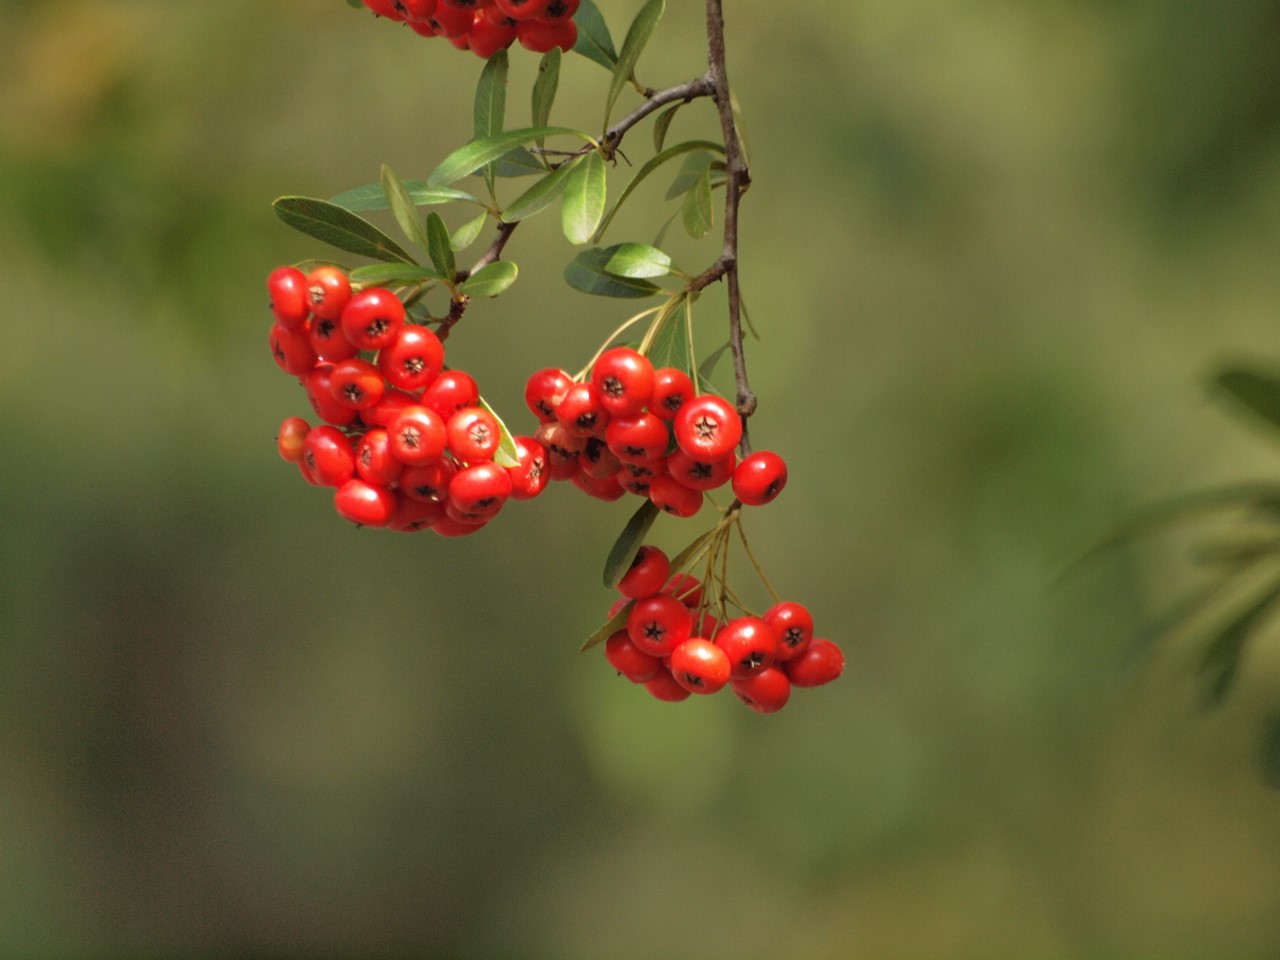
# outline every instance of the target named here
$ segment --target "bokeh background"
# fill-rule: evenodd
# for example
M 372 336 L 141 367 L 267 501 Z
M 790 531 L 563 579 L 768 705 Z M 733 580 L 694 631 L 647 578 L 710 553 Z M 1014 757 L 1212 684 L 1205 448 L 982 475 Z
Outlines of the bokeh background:
M 1280 280 L 1280 3 L 1200 0 L 873 0 L 727 5 L 731 78 L 748 119 L 754 182 L 743 209 L 744 290 L 762 339 L 748 348 L 760 408 L 752 438 L 789 458 L 792 482 L 776 505 L 749 518 L 753 545 L 782 593 L 805 602 L 848 653 L 847 676 L 766 719 L 727 698 L 661 705 L 576 648 L 609 604 L 599 567 L 628 511 L 558 487 L 464 542 L 353 529 L 274 452 L 274 427 L 306 402 L 268 358 L 265 274 L 325 250 L 276 221 L 269 201 L 285 192 L 324 196 L 376 179 L 381 162 L 419 178 L 467 137 L 478 60 L 328 0 L 183 4 L 137 0 L 0 3 L 0 214 L 5 330 L 0 342 L 0 956 L 379 957 L 1260 958 L 1280 951 L 1280 798 L 1259 776 L 1258 733 L 1280 698 L 1279 639 L 1262 632 L 1224 709 L 1199 715 L 1183 655 L 1133 656 L 1144 627 L 1195 583 L 1184 550 L 1125 546 L 1062 578 L 1072 558 L 1147 502 L 1227 481 L 1276 477 L 1275 444 L 1207 396 L 1204 378 L 1223 357 L 1275 359 Z M 558 278 L 571 253 L 553 224 L 529 223 L 508 249 L 523 271 L 509 295 L 473 308 L 448 345 L 517 427 L 526 373 L 544 365 L 581 366 L 629 306 L 573 293 Z M 641 69 L 658 87 L 700 72 L 700 3 L 674 0 Z M 607 75 L 578 57 L 565 65 L 556 122 L 596 127 Z M 644 204 L 619 220 L 617 238 L 649 239 L 665 214 L 658 177 Z M 535 56 L 514 50 L 510 115 L 523 124 Z M 724 336 L 716 293 L 699 305 L 707 349 Z M 662 520 L 653 540 L 677 550 L 699 525 Z M 715 130 L 697 105 L 677 119 L 672 136 Z M 639 3 L 601 0 L 617 36 Z M 678 247 L 681 263 L 708 262 L 713 244 Z

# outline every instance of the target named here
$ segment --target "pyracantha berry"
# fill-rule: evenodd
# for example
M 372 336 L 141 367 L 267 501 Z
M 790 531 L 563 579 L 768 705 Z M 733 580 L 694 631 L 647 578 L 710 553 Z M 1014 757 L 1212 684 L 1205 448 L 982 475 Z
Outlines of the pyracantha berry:
M 785 673 L 777 667 L 769 667 L 747 678 L 731 680 L 731 687 L 740 700 L 753 710 L 766 714 L 775 712 L 783 708 L 789 700 L 791 683 Z
M 613 417 L 626 417 L 638 415 L 649 403 L 653 393 L 654 373 L 652 365 L 647 357 L 628 347 L 615 347 L 606 351 L 597 359 L 592 368 L 591 381 L 599 395 L 600 405 Z
M 771 451 L 756 451 L 743 458 L 733 473 L 732 486 L 735 497 L 745 505 L 756 506 L 767 504 L 777 497 L 787 482 L 788 474 L 785 462 L 781 457 Z
M 713 394 L 703 394 L 687 402 L 682 406 L 673 423 L 674 434 L 677 445 L 692 458 L 714 460 L 728 455 L 738 443 L 742 434 L 741 419 L 736 409 L 726 400 Z
M 842 674 L 844 665 L 843 653 L 835 643 L 823 638 L 814 638 L 805 650 L 796 657 L 783 663 L 782 666 L 793 685 L 799 687 L 812 687 L 822 685 L 836 679 Z
M 385 487 L 377 486 L 357 477 L 353 477 L 336 489 L 334 497 L 335 507 L 341 516 L 362 526 L 381 527 L 388 525 L 395 513 L 398 505 L 396 494 Z

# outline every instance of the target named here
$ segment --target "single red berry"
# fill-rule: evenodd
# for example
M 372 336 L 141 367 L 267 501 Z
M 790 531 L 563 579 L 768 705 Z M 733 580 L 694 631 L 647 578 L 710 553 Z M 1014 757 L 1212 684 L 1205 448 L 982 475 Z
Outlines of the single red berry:
M 398 479 L 405 468 L 403 464 L 391 454 L 388 432 L 382 428 L 372 428 L 365 433 L 356 446 L 356 470 L 358 475 L 367 482 L 381 486 L 389 486 Z
M 729 402 L 714 394 L 703 394 L 685 403 L 681 408 L 674 421 L 674 433 L 677 446 L 694 459 L 715 460 L 728 455 L 741 440 L 742 424 L 738 412 Z
M 539 15 L 539 19 L 548 22 L 567 20 L 575 16 L 580 5 L 580 0 L 550 0 L 543 12 Z
M 778 455 L 769 451 L 756 451 L 743 458 L 733 473 L 732 486 L 735 497 L 746 505 L 757 506 L 769 503 L 780 493 L 787 481 L 788 475 L 785 461 Z
M 307 463 L 306 459 L 305 456 L 297 462 L 301 474 L 306 482 L 314 486 L 320 485 Z
M 680 484 L 695 490 L 708 491 L 719 487 L 730 481 L 737 463 L 737 455 L 732 451 L 727 455 L 718 459 L 701 459 L 693 457 L 678 448 L 666 457 L 667 470 Z
M 552 479 L 563 480 L 569 479 L 580 471 L 579 458 L 585 446 L 585 440 L 569 431 L 557 422 L 542 423 L 534 436 L 544 446 L 548 455 L 548 465 Z
M 461 521 L 449 515 L 446 507 L 446 514 L 431 526 L 431 531 L 440 536 L 450 538 L 469 536 L 478 532 L 485 527 L 487 521 L 476 523 Z
M 427 21 L 435 14 L 437 6 L 437 0 L 396 0 L 402 8 L 406 20 L 411 23 L 421 23 Z
M 390 529 L 402 532 L 415 532 L 430 528 L 444 516 L 444 506 L 441 502 L 416 500 L 402 495 L 398 500 L 397 507 L 388 525 Z
M 774 656 L 777 661 L 787 661 L 796 657 L 806 649 L 813 637 L 814 624 L 812 616 L 806 607 L 794 601 L 783 601 L 772 606 L 764 613 L 763 618 L 778 638 L 778 646 Z
M 499 446 L 500 430 L 496 418 L 483 407 L 474 406 L 461 408 L 446 421 L 447 446 L 451 454 L 462 463 L 475 463 L 492 460 Z
M 317 317 L 309 325 L 308 340 L 318 359 L 328 362 L 335 363 L 356 355 L 358 349 L 346 337 L 338 321 Z
M 441 455 L 422 464 L 405 467 L 398 479 L 399 488 L 406 497 L 423 502 L 442 501 L 447 498 L 449 484 L 457 470 L 454 463 Z
M 700 510 L 703 502 L 703 492 L 686 487 L 668 474 L 649 479 L 649 498 L 654 504 L 667 513 L 684 518 L 692 517 Z
M 608 447 L 621 461 L 629 463 L 646 463 L 663 457 L 667 450 L 669 439 L 667 424 L 651 413 L 642 412 L 637 414 L 613 417 L 608 423 L 605 432 L 605 437 Z
M 666 421 L 673 421 L 683 404 L 695 396 L 694 384 L 688 374 L 678 368 L 666 367 L 655 370 L 653 395 L 649 403 L 649 411 Z
M 379 351 L 394 342 L 405 322 L 406 316 L 403 304 L 391 291 L 378 287 L 364 289 L 350 298 L 342 312 L 340 320 L 344 335 L 360 350 Z
M 671 596 L 681 601 L 685 606 L 695 609 L 701 605 L 703 598 L 703 591 L 701 581 L 695 576 L 685 573 L 677 573 L 671 577 L 661 591 L 663 595 Z
M 305 392 L 313 409 L 319 417 L 327 423 L 339 426 L 350 424 L 357 416 L 357 410 L 340 404 L 334 397 L 331 388 L 333 364 L 327 363 L 318 363 L 306 377 L 304 381 Z
M 434 13 L 425 20 L 407 20 L 408 26 L 416 33 L 421 36 L 430 38 L 438 35 L 436 28 L 434 26 Z
M 714 643 L 725 651 L 732 665 L 732 679 L 741 679 L 760 672 L 773 664 L 778 641 L 775 633 L 763 620 L 753 617 L 741 617 L 729 621 L 715 634 Z
M 730 678 L 730 663 L 725 651 L 705 638 L 693 637 L 678 645 L 671 653 L 670 668 L 672 675 L 681 686 L 696 694 L 711 694 L 717 692 L 727 684 Z
M 601 406 L 613 417 L 630 417 L 641 413 L 649 403 L 652 396 L 654 384 L 654 373 L 652 365 L 647 357 L 628 347 L 615 347 L 606 351 L 597 359 L 592 368 L 591 381 L 599 395 Z
M 277 321 L 285 328 L 295 330 L 301 328 L 309 316 L 309 310 L 306 291 L 306 276 L 297 268 L 289 266 L 280 266 L 268 274 L 267 283 L 271 309 Z
M 303 377 L 312 369 L 318 359 L 309 342 L 307 325 L 291 329 L 276 320 L 270 331 L 269 343 L 273 358 L 280 368 L 291 375 Z
M 377 363 L 388 383 L 403 390 L 412 391 L 427 387 L 435 380 L 443 369 L 444 359 L 443 345 L 436 334 L 425 327 L 414 324 L 406 324 L 401 329 L 395 340 L 378 354 Z
M 540 20 L 522 20 L 517 27 L 517 38 L 522 46 L 531 51 L 543 54 L 558 46 L 562 51 L 568 52 L 572 50 L 577 40 L 577 25 L 572 19 L 559 20 L 549 22 Z
M 398 501 L 395 493 L 385 487 L 377 486 L 357 477 L 348 480 L 335 490 L 334 501 L 337 512 L 346 519 L 363 526 L 386 527 L 396 512 Z
M 515 21 L 507 18 L 497 22 L 486 15 L 477 17 L 467 36 L 469 50 L 484 59 L 488 59 L 500 50 L 508 48 L 516 39 L 517 34 Z
M 330 377 L 330 390 L 337 402 L 352 409 L 361 410 L 374 406 L 382 398 L 386 384 L 380 371 L 375 365 L 357 357 L 352 357 L 335 364 Z
M 747 678 L 731 680 L 731 687 L 740 700 L 750 708 L 762 714 L 774 713 L 783 708 L 789 700 L 791 684 L 787 676 L 782 670 L 775 667 L 770 667 Z
M 621 461 L 610 450 L 602 436 L 588 436 L 579 458 L 581 464 L 582 472 L 596 478 L 602 478 L 616 475 L 622 467 Z
M 525 388 L 525 400 L 532 413 L 543 423 L 556 422 L 556 409 L 573 383 L 568 373 L 560 369 L 546 368 L 535 372 L 529 376 Z
M 624 469 L 617 472 L 615 477 L 620 486 L 627 492 L 645 499 L 649 498 L 651 477 L 637 477 L 630 474 Z
M 366 425 L 387 427 L 407 406 L 419 405 L 419 399 L 412 394 L 395 388 L 388 388 L 384 392 L 382 397 L 377 403 L 370 407 L 360 411 L 360 418 Z
M 843 654 L 838 645 L 827 639 L 815 637 L 804 651 L 794 658 L 785 662 L 782 666 L 793 685 L 797 687 L 810 687 L 819 686 L 837 679 L 843 673 L 844 661 Z
M 615 670 L 633 683 L 643 683 L 658 675 L 663 670 L 661 660 L 639 650 L 631 641 L 625 630 L 620 630 L 609 636 L 604 645 L 606 659 Z
M 321 485 L 338 487 L 355 475 L 355 454 L 351 441 L 342 431 L 331 425 L 320 425 L 309 431 L 304 442 L 304 459 L 314 479 Z
M 385 17 L 392 20 L 399 21 L 403 19 L 403 14 L 396 4 L 396 0 L 362 0 L 364 6 L 379 16 Z
M 509 17 L 518 21 L 535 18 L 542 15 L 552 0 L 494 0 L 495 7 Z
M 465 37 L 474 22 L 474 13 L 472 9 L 449 5 L 443 0 L 439 1 L 434 15 L 427 21 L 437 34 L 452 40 Z
M 476 406 L 479 401 L 479 391 L 475 380 L 466 372 L 454 369 L 444 371 L 424 390 L 420 403 L 432 409 L 445 421 L 461 408 Z
M 598 391 L 590 382 L 571 385 L 556 409 L 556 419 L 566 429 L 579 436 L 586 436 L 603 430 L 609 421 L 609 414 L 603 409 Z
M 345 271 L 338 267 L 330 265 L 322 265 L 312 270 L 306 277 L 307 298 L 310 309 L 315 317 L 334 321 L 338 320 L 352 294 L 351 284 Z
M 575 486 L 594 498 L 607 502 L 615 501 L 625 495 L 626 491 L 614 476 L 595 477 L 579 470 L 568 478 Z
M 303 459 L 305 439 L 311 428 L 307 421 L 299 417 L 294 416 L 283 419 L 277 434 L 277 446 L 280 457 L 289 462 L 298 462 Z
M 441 456 L 445 449 L 446 441 L 445 423 L 434 410 L 419 405 L 405 407 L 391 422 L 388 429 L 390 448 L 393 455 L 404 464 L 414 466 L 425 464 Z
M 637 552 L 630 566 L 617 585 L 617 589 L 623 596 L 635 599 L 641 599 L 658 594 L 669 578 L 670 570 L 669 560 L 664 551 L 654 545 L 642 545 Z
M 654 677 L 643 684 L 647 691 L 657 699 L 666 702 L 680 702 L 691 696 L 691 692 L 677 682 L 670 672 L 664 669 Z
M 545 448 L 536 439 L 526 436 L 517 436 L 512 438 L 516 448 L 518 465 L 507 468 L 512 480 L 512 489 L 511 498 L 517 500 L 527 500 L 537 496 L 544 490 L 550 479 Z
M 632 477 L 647 480 L 667 473 L 667 457 L 647 461 L 625 462 L 621 463 L 621 471 Z
M 511 479 L 505 468 L 491 462 L 482 462 L 458 470 L 449 482 L 448 501 L 461 513 L 487 518 L 496 514 L 510 497 L 512 488 Z
M 636 600 L 627 618 L 627 632 L 633 642 L 641 651 L 657 657 L 666 656 L 680 643 L 689 638 L 693 617 L 685 605 L 671 596 L 659 595 Z

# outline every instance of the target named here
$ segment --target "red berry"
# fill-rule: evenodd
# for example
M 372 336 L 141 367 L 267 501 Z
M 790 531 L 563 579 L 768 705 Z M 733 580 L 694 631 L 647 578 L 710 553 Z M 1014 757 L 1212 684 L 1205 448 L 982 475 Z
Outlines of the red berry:
M 780 493 L 787 481 L 788 475 L 785 461 L 778 455 L 769 451 L 758 451 L 748 455 L 738 465 L 733 474 L 732 487 L 735 497 L 746 505 L 757 506 L 769 503 Z
M 690 608 L 696 608 L 701 605 L 703 598 L 702 582 L 695 576 L 685 573 L 674 574 L 661 590 L 662 594 L 674 597 Z
M 433 409 L 443 420 L 447 420 L 460 409 L 477 405 L 479 400 L 479 391 L 475 380 L 468 374 L 460 370 L 445 370 L 422 393 L 421 404 Z
M 765 714 L 776 712 L 784 707 L 789 700 L 791 683 L 783 671 L 775 667 L 771 667 L 744 679 L 731 680 L 731 687 L 740 700 L 753 710 Z
M 692 399 L 695 395 L 694 385 L 688 374 L 677 368 L 668 367 L 655 370 L 653 394 L 649 404 L 649 411 L 667 422 L 673 420 L 685 402 Z
M 837 679 L 842 674 L 844 665 L 843 653 L 835 643 L 823 638 L 814 638 L 803 652 L 793 659 L 786 661 L 782 666 L 793 685 L 799 687 L 810 687 L 819 686 Z
M 647 691 L 658 700 L 669 702 L 679 702 L 685 700 L 691 695 L 689 690 L 679 684 L 668 671 L 662 670 L 654 677 L 643 684 Z
M 567 20 L 575 16 L 580 4 L 580 0 L 550 0 L 542 14 L 539 15 L 539 19 L 548 22 Z
M 350 439 L 334 426 L 322 425 L 314 428 L 308 433 L 304 443 L 304 459 L 313 478 L 321 485 L 338 487 L 355 475 L 355 455 Z
M 727 456 L 712 460 L 694 458 L 682 450 L 677 449 L 668 455 L 666 461 L 667 471 L 681 484 L 695 490 L 706 491 L 718 488 L 730 480 L 737 462 L 736 454 L 731 451 Z
M 404 408 L 391 423 L 388 429 L 391 451 L 396 458 L 407 465 L 414 466 L 425 464 L 439 457 L 445 451 L 446 435 L 444 422 L 436 412 L 424 406 L 417 405 Z
M 609 420 L 609 414 L 603 409 L 598 391 L 591 383 L 577 383 L 570 387 L 556 409 L 556 419 L 566 429 L 579 436 L 586 436 L 604 429 Z
M 570 481 L 576 486 L 592 497 L 608 502 L 615 501 L 625 495 L 626 491 L 619 483 L 617 479 L 611 476 L 600 478 L 592 476 L 579 470 L 569 477 Z
M 608 447 L 604 439 L 598 436 L 588 436 L 579 458 L 583 472 L 595 478 L 602 478 L 616 475 L 622 467 L 622 463 Z
M 398 486 L 406 497 L 423 502 L 434 501 L 441 501 L 447 498 L 449 484 L 456 471 L 456 466 L 442 455 L 421 464 L 405 467 L 398 479 Z
M 695 694 L 712 694 L 723 688 L 730 679 L 730 662 L 724 650 L 704 638 L 693 637 L 678 645 L 671 654 L 670 669 L 673 676 L 681 686 Z
M 647 357 L 628 347 L 615 347 L 604 352 L 596 361 L 592 368 L 591 381 L 599 395 L 599 402 L 611 417 L 622 417 L 635 416 L 645 409 L 652 396 L 654 384 L 654 373 L 652 365 Z
M 732 666 L 731 677 L 736 680 L 758 673 L 773 664 L 777 645 L 777 636 L 763 620 L 753 617 L 741 617 L 729 621 L 715 634 L 714 643 L 726 652 Z
M 494 0 L 495 7 L 507 16 L 517 20 L 525 20 L 540 16 L 545 12 L 551 0 Z
M 382 527 L 388 525 L 396 511 L 398 503 L 395 493 L 384 487 L 373 485 L 359 478 L 350 478 L 335 491 L 334 502 L 338 513 L 346 519 L 363 526 Z
M 395 388 L 387 388 L 378 402 L 371 407 L 365 409 L 360 412 L 361 420 L 368 425 L 386 427 L 408 406 L 419 405 L 418 398 L 411 394 Z
M 562 370 L 551 368 L 546 368 L 532 373 L 526 383 L 524 396 L 529 409 L 543 423 L 556 422 L 556 409 L 573 383 L 568 373 Z
M 517 34 L 515 22 L 508 18 L 503 21 L 494 21 L 488 15 L 477 17 L 467 37 L 469 49 L 486 60 L 500 50 L 507 48 L 515 41 Z
M 468 536 L 478 532 L 485 526 L 487 522 L 472 523 L 459 520 L 447 513 L 431 526 L 431 530 L 439 536 L 451 538 Z
M 308 334 L 309 343 L 320 360 L 334 363 L 352 357 L 358 352 L 356 346 L 347 339 L 338 321 L 318 317 L 312 319 Z
M 403 464 L 391 454 L 388 432 L 382 428 L 372 428 L 367 431 L 356 446 L 356 470 L 358 475 L 368 483 L 383 486 L 388 486 L 397 480 L 405 468 Z
M 505 468 L 491 462 L 485 462 L 466 467 L 457 471 L 449 483 L 448 499 L 451 504 L 461 513 L 487 518 L 496 514 L 510 497 L 512 486 L 511 479 Z
M 635 601 L 627 618 L 627 632 L 633 643 L 643 652 L 656 657 L 666 656 L 678 645 L 689 637 L 692 624 L 692 615 L 685 605 L 671 596 L 658 595 Z
M 703 394 L 685 403 L 681 408 L 674 421 L 674 434 L 677 445 L 693 459 L 715 460 L 728 455 L 741 440 L 742 428 L 741 419 L 736 409 L 721 397 L 711 394 Z
M 346 273 L 341 268 L 330 265 L 322 265 L 311 271 L 306 278 L 307 300 L 312 313 L 317 317 L 328 320 L 338 320 L 352 294 L 350 282 Z
M 474 463 L 492 460 L 499 446 L 500 430 L 496 418 L 483 407 L 474 406 L 461 408 L 446 421 L 447 448 L 456 459 L 464 463 Z
M 605 438 L 609 449 L 622 461 L 630 463 L 643 463 L 661 458 L 666 452 L 669 438 L 666 423 L 651 413 L 642 412 L 637 414 L 614 417 L 609 421 L 605 431 Z
M 662 510 L 673 515 L 685 518 L 694 516 L 701 508 L 703 501 L 703 493 L 685 486 L 668 474 L 649 479 L 649 499 Z
M 411 23 L 417 22 L 421 23 L 431 18 L 436 12 L 438 0 L 396 0 L 403 9 L 406 20 Z
M 305 440 L 310 428 L 306 420 L 295 416 L 283 420 L 277 433 L 277 446 L 280 457 L 289 462 L 298 462 L 303 459 Z
M 357 357 L 352 357 L 335 364 L 330 377 L 330 390 L 335 400 L 342 405 L 358 411 L 374 406 L 382 397 L 386 384 L 379 369 L 371 363 Z
M 813 638 L 813 618 L 809 611 L 801 604 L 790 601 L 784 601 L 776 604 L 766 611 L 763 618 L 778 638 L 778 646 L 774 656 L 777 661 L 791 660 L 803 652 Z
M 345 335 L 359 350 L 380 350 L 394 342 L 405 322 L 406 317 L 404 306 L 391 291 L 375 286 L 352 296 L 342 312 L 340 322 Z
M 471 9 L 450 5 L 442 0 L 437 5 L 436 13 L 427 21 L 438 34 L 450 39 L 464 38 L 470 29 L 474 21 L 474 14 Z
M 305 376 L 312 368 L 318 359 L 309 342 L 307 326 L 290 329 L 277 320 L 270 330 L 269 343 L 272 354 L 278 366 L 287 373 L 300 377 Z
M 536 53 L 545 53 L 556 47 L 566 52 L 571 51 L 576 43 L 578 33 L 576 23 L 570 19 L 549 22 L 540 20 L 524 20 L 517 25 L 517 38 L 523 47 Z
M 543 491 L 550 479 L 545 448 L 535 438 L 524 436 L 515 436 L 513 440 L 517 453 L 518 465 L 507 468 L 512 480 L 512 499 L 521 500 L 532 499 Z
M 623 596 L 635 599 L 641 599 L 658 594 L 668 579 L 670 571 L 669 557 L 660 548 L 650 545 L 641 545 L 628 570 L 616 587 Z
M 357 413 L 355 409 L 342 405 L 334 398 L 331 388 L 333 364 L 319 362 L 306 377 L 304 383 L 305 391 L 312 408 L 320 418 L 330 424 L 341 426 L 351 423 L 356 417 Z
M 271 309 L 277 321 L 287 329 L 300 329 L 309 315 L 306 288 L 306 276 L 297 268 L 289 266 L 280 266 L 268 274 L 267 283 Z
M 427 328 L 414 324 L 406 324 L 400 331 L 395 340 L 378 354 L 378 367 L 391 385 L 407 391 L 419 390 L 428 386 L 437 378 L 443 368 L 444 360 L 444 348 L 436 334 Z
M 424 501 L 412 499 L 402 495 L 398 500 L 397 507 L 388 525 L 390 529 L 402 532 L 415 532 L 430 528 L 444 516 L 444 505 L 437 501 Z
M 661 660 L 639 650 L 631 641 L 625 630 L 620 630 L 609 636 L 604 645 L 606 658 L 616 671 L 634 683 L 643 683 L 658 675 L 663 670 Z

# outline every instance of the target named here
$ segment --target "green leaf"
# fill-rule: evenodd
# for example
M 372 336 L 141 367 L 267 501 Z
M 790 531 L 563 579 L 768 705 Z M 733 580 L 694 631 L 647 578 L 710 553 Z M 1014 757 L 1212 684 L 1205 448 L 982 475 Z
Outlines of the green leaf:
M 388 203 L 395 219 L 408 240 L 424 248 L 427 246 L 427 239 L 420 216 L 401 180 L 388 165 L 383 164 L 381 171 L 381 180 Z
M 1212 384 L 1273 427 L 1280 427 L 1280 378 L 1253 370 L 1238 368 L 1226 368 L 1218 373 Z
M 357 213 L 367 210 L 387 210 L 387 193 L 380 182 L 370 183 L 330 198 L 329 202 Z M 401 180 L 416 206 L 423 207 L 437 203 L 448 203 L 452 200 L 464 200 L 469 203 L 483 203 L 464 190 L 455 190 L 451 187 L 428 187 L 426 180 Z
M 493 163 L 491 167 L 497 176 L 505 178 L 512 178 L 546 174 L 548 166 L 531 152 L 523 147 L 517 147 Z
M 540 59 L 537 77 L 532 88 L 532 126 L 545 126 L 549 121 L 551 111 L 557 92 L 562 53 L 559 47 L 554 47 Z
M 656 155 L 644 164 L 624 190 L 597 229 L 595 239 L 599 240 L 623 204 L 644 179 L 664 164 L 675 157 L 697 150 L 709 150 L 723 152 L 723 147 L 711 141 L 699 140 L 692 140 L 680 143 Z
M 544 176 L 508 205 L 502 214 L 502 221 L 509 223 L 519 221 L 540 212 L 556 200 L 564 190 L 570 173 L 581 162 L 581 158 L 573 158 Z
M 569 176 L 562 205 L 562 226 L 564 234 L 571 243 L 578 244 L 586 243 L 592 238 L 605 212 L 607 181 L 604 159 L 594 151 L 585 156 L 583 160 Z
M 636 278 L 648 278 L 664 276 L 672 272 L 670 256 L 656 247 L 637 243 L 622 243 L 615 248 L 615 252 L 604 268 L 610 273 L 618 276 Z
M 484 212 L 472 220 L 465 223 L 452 234 L 450 240 L 450 245 L 455 252 L 465 249 L 473 243 L 483 228 L 488 217 L 488 213 Z
M 713 224 L 713 216 L 711 190 L 711 170 L 706 168 L 686 196 L 681 212 L 683 225 L 687 233 L 695 239 L 701 239 L 711 231 Z
M 582 0 L 580 7 L 574 18 L 578 28 L 578 37 L 574 47 L 575 52 L 612 71 L 617 62 L 618 57 L 607 25 L 601 13 L 593 0 Z
M 491 137 L 473 141 L 449 154 L 430 175 L 427 184 L 434 187 L 444 186 L 472 173 L 489 163 L 502 157 L 517 148 L 539 139 L 555 135 L 570 135 L 589 142 L 591 138 L 579 131 L 564 127 L 540 126 L 507 131 Z
M 705 151 L 699 151 L 686 155 L 679 171 L 666 192 L 665 199 L 670 200 L 685 194 L 696 185 L 698 179 L 707 169 L 711 165 L 713 158 L 711 154 Z
M 614 104 L 621 91 L 633 76 L 634 68 L 650 38 L 665 9 L 665 0 L 647 0 L 630 25 L 614 67 L 613 76 L 606 101 L 604 126 L 608 127 L 608 120 Z
M 645 537 L 661 511 L 651 500 L 645 500 L 631 517 L 611 548 L 604 567 L 604 586 L 609 589 L 613 589 L 628 571 Z
M 1201 682 L 1201 704 L 1206 710 L 1221 705 L 1236 678 L 1246 643 L 1259 622 L 1280 598 L 1280 582 L 1277 582 L 1221 627 L 1210 641 L 1201 659 L 1197 672 Z
M 694 373 L 691 369 L 691 356 L 686 313 L 684 309 L 674 309 L 669 312 L 656 332 L 647 355 L 655 368 L 672 367 L 680 369 L 693 378 Z
M 680 102 L 668 108 L 660 114 L 654 124 L 653 135 L 654 148 L 656 152 L 661 152 L 663 148 L 669 127 L 676 114 L 686 103 Z
M 631 609 L 636 601 L 630 601 L 604 624 L 586 639 L 578 652 L 584 652 L 604 642 L 614 633 L 624 628 Z
M 494 297 L 506 290 L 515 281 L 518 271 L 516 264 L 510 261 L 500 261 L 487 264 L 459 285 L 459 290 L 466 295 L 476 297 Z
M 618 277 L 609 273 L 605 267 L 617 247 L 601 248 L 593 247 L 582 251 L 567 266 L 564 272 L 564 278 L 571 287 L 587 294 L 619 298 L 643 298 L 659 292 L 660 288 L 648 280 Z
M 294 229 L 348 252 L 384 261 L 398 260 L 413 264 L 415 259 L 376 226 L 342 207 L 321 199 L 286 195 L 274 201 L 273 207 L 278 217 Z
M 502 419 L 487 401 L 482 396 L 479 401 L 481 407 L 490 413 L 498 424 L 500 438 L 498 448 L 494 456 L 494 462 L 505 468 L 518 466 L 518 453 L 512 435 Z
M 363 6 L 362 0 L 346 0 L 347 4 L 351 7 L 355 9 L 362 9 L 364 5 Z
M 362 266 L 350 271 L 349 278 L 352 282 L 383 286 L 387 285 L 416 284 L 435 279 L 442 279 L 433 269 L 412 264 L 400 263 L 382 263 Z
M 478 81 L 474 105 L 474 138 L 478 140 L 492 137 L 502 132 L 504 123 L 508 69 L 508 53 L 503 48 L 487 60 Z
M 697 378 L 698 392 L 705 392 L 701 385 L 709 382 L 715 367 L 721 358 L 731 348 L 731 341 L 726 341 L 705 357 L 699 365 Z
M 442 218 L 437 213 L 433 212 L 428 215 L 426 228 L 427 242 L 426 246 L 433 264 L 442 275 L 451 280 L 456 274 L 456 264 L 451 245 L 449 231 Z
M 696 538 L 675 556 L 670 560 L 670 569 L 672 573 L 684 570 L 692 560 L 696 557 L 698 553 L 719 531 L 713 527 Z

